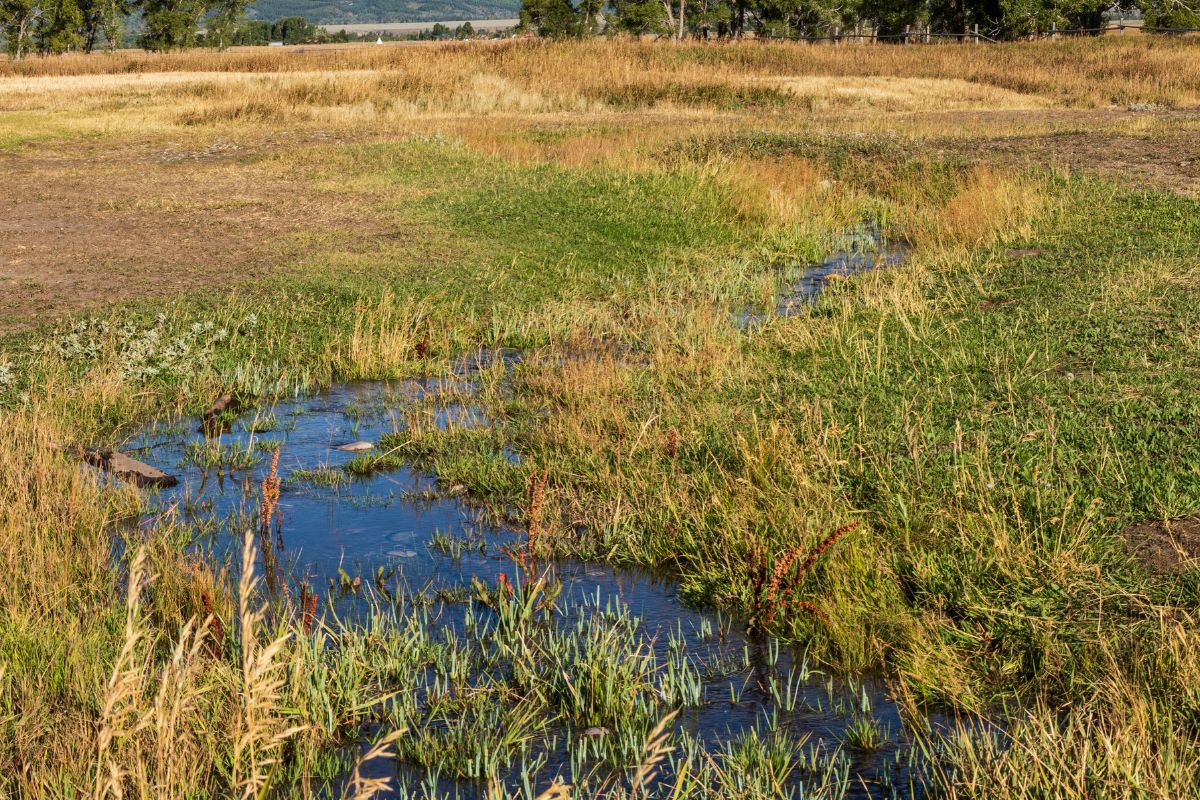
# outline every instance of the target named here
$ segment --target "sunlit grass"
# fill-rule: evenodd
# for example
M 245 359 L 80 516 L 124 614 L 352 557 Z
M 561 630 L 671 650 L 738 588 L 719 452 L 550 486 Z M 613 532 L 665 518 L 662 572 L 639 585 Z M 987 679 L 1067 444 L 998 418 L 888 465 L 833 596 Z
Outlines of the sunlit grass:
M 144 303 L 6 342 L 0 458 L 0 608 L 0 791 L 51 797 L 119 786 L 126 795 L 220 794 L 348 773 L 351 757 L 331 754 L 366 728 L 407 731 L 389 743 L 407 763 L 484 781 L 521 759 L 532 742 L 567 736 L 577 797 L 593 796 L 601 771 L 663 762 L 654 727 L 669 711 L 696 706 L 698 666 L 675 649 L 660 657 L 629 633 L 627 612 L 583 613 L 556 627 L 552 586 L 454 588 L 345 626 L 304 596 L 260 613 L 256 585 L 180 549 L 190 532 L 167 520 L 144 532 L 130 525 L 144 505 L 133 489 L 100 482 L 64 456 L 62 443 L 117 444 L 135 423 L 163 410 L 199 410 L 225 390 L 262 400 L 347 378 L 445 377 L 464 354 L 520 347 L 520 364 L 495 362 L 474 374 L 470 400 L 482 425 L 438 424 L 436 404 L 413 406 L 372 454 L 290 475 L 292 483 L 338 489 L 356 475 L 417 464 L 497 510 L 529 522 L 529 470 L 544 470 L 536 522 L 543 551 L 653 566 L 674 574 L 686 599 L 746 617 L 755 605 L 751 556 L 807 552 L 849 520 L 860 522 L 788 587 L 796 613 L 772 619 L 771 632 L 802 643 L 822 671 L 883 670 L 911 713 L 914 733 L 924 704 L 995 718 L 1002 732 L 968 723 L 957 737 L 925 732 L 922 781 L 957 797 L 1182 796 L 1195 791 L 1195 575 L 1149 576 L 1118 539 L 1125 523 L 1193 514 L 1200 506 L 1196 485 L 1196 200 L 1035 169 L 983 165 L 931 147 L 931 137 L 969 137 L 985 128 L 909 116 L 946 105 L 1010 109 L 1197 100 L 1190 44 L 1172 41 L 953 48 L 644 47 L 614 43 L 353 51 L 324 57 L 259 53 L 96 56 L 0 64 L 1 147 L 19 152 L 89 133 L 118 139 L 133 129 L 177 143 L 365 126 L 364 142 L 306 142 L 251 157 L 255 169 L 290 175 L 318 201 L 362 203 L 387 232 L 360 249 L 314 231 L 286 269 L 232 291 L 217 285 L 180 296 L 167 312 Z M 840 798 L 849 785 L 845 757 L 765 726 L 708 753 L 685 734 L 675 736 L 682 797 L 773 796 L 780 782 L 801 778 L 809 796 Z M 791 273 L 834 248 L 867 219 L 911 250 L 907 263 L 829 284 L 813 309 L 787 318 L 768 314 Z M 458 648 L 424 612 L 435 602 L 470 603 L 474 638 Z M 247 468 L 263 454 L 215 442 L 193 446 L 189 458 L 217 470 Z M 852 707 L 846 746 L 881 751 L 888 731 Z M 127 206 L 147 214 L 208 213 L 214 206 L 191 197 L 146 198 Z M 795 707 L 795 674 L 767 681 L 773 703 Z M 443 537 L 430 544 L 459 556 L 479 543 Z M 1118 121 L 1110 129 L 1154 135 L 1162 124 Z M 345 575 L 346 591 L 371 591 L 377 581 Z M 761 325 L 737 324 L 747 307 L 764 312 Z M 630 779 L 604 796 L 638 795 Z M 787 118 L 825 113 L 821 126 Z

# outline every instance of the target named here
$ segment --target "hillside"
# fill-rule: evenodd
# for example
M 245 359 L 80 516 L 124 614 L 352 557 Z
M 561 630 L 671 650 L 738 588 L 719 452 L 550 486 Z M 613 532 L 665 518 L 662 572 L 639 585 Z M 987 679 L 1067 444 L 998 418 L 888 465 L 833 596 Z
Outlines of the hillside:
M 251 6 L 250 17 L 269 20 L 290 16 L 302 16 L 315 24 L 454 20 L 469 19 L 486 19 L 515 17 L 520 6 L 520 0 L 259 0 Z

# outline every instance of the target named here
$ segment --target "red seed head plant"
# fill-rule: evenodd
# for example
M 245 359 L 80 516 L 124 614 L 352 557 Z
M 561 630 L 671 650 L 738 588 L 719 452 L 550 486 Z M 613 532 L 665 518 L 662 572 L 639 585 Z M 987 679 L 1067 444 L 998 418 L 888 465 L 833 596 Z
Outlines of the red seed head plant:
M 276 592 L 281 586 L 286 600 L 290 603 L 290 596 L 285 582 L 281 583 L 277 580 L 275 558 L 271 543 L 271 524 L 276 515 L 281 486 L 281 480 L 278 475 L 278 466 L 282 449 L 277 447 L 274 453 L 269 471 L 261 483 L 260 524 L 259 532 L 263 544 L 262 553 L 266 583 L 271 592 Z
M 261 486 L 260 523 L 262 532 L 266 535 L 269 543 L 269 534 L 280 495 L 281 481 L 278 475 L 278 467 L 282 448 L 276 448 L 272 460 L 268 475 L 263 480 Z
M 844 525 L 836 529 L 812 550 L 801 565 L 794 580 L 798 583 L 812 567 L 824 552 L 846 534 L 860 526 L 860 522 L 855 521 Z
M 416 355 L 418 360 L 425 360 L 427 357 L 430 344 L 430 338 L 429 331 L 426 330 L 422 339 L 416 346 Z
M 768 579 L 767 561 L 763 547 L 760 543 L 752 549 L 748 560 L 753 588 L 754 606 L 752 613 L 754 627 L 764 632 L 779 614 L 784 613 L 791 607 L 801 609 L 825 621 L 825 616 L 814 603 L 796 598 L 805 577 L 821 556 L 843 536 L 859 526 L 859 522 L 852 522 L 837 528 L 808 552 L 793 573 L 793 567 L 806 551 L 802 546 L 789 551 L 779 558 Z
M 544 468 L 540 474 L 535 471 L 530 475 L 527 492 L 527 533 L 526 540 L 516 559 L 520 567 L 531 577 L 536 565 L 536 551 L 543 532 L 542 527 L 542 517 L 545 498 L 545 491 L 548 480 L 548 468 Z
M 206 618 L 209 622 L 211 635 L 210 646 L 213 655 L 219 653 L 223 646 L 225 629 L 224 624 L 216 611 L 213 593 L 206 587 L 201 585 L 200 590 L 202 604 Z
M 767 559 L 764 545 L 759 541 L 755 541 L 747 556 L 747 567 L 751 577 L 753 605 L 751 612 L 751 627 L 762 629 L 769 627 L 774 615 L 774 609 L 767 606 L 765 589 L 767 580 Z
M 301 587 L 301 595 L 300 599 L 301 611 L 301 620 L 303 629 L 306 634 L 311 634 L 314 626 L 317 608 L 318 599 L 316 594 L 306 582 Z

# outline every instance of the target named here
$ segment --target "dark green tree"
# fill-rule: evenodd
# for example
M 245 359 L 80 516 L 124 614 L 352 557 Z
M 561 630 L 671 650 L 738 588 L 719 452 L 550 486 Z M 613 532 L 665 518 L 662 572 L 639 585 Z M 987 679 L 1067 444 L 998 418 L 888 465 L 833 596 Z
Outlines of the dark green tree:
M 669 28 L 666 8 L 661 0 L 624 0 L 616 9 L 613 18 L 617 27 L 621 30 L 637 36 L 650 35 L 661 35 L 669 32 Z
M 147 50 L 158 51 L 175 50 L 195 46 L 200 23 L 208 9 L 205 0 L 142 0 L 144 29 L 138 43 Z
M 222 50 L 233 43 L 235 32 L 243 19 L 250 0 L 212 0 L 206 23 L 206 42 L 209 46 Z
M 74 49 L 82 49 L 84 42 L 84 14 L 77 0 L 42 0 L 42 13 L 37 25 L 35 36 L 38 51 L 43 54 L 58 54 Z
M 1065 29 L 1071 27 L 1097 27 L 1100 23 L 1100 7 L 1092 0 L 1000 0 L 998 27 L 1005 38 L 1016 38 L 1049 32 L 1053 29 Z
M 103 35 L 109 50 L 114 50 L 122 46 L 124 37 L 126 20 L 134 10 L 135 0 L 91 0 L 91 7 L 96 18 L 96 26 Z M 92 42 L 93 46 L 95 42 L 94 36 Z
M 792 34 L 807 36 L 821 36 L 831 34 L 834 28 L 844 27 L 841 4 L 830 0 L 757 0 L 754 6 L 755 14 L 758 18 L 760 32 L 773 36 L 785 36 Z
M 271 23 L 263 20 L 243 20 L 236 27 L 232 34 L 231 41 L 232 45 L 265 45 L 271 41 Z
M 568 0 L 524 0 L 519 14 L 520 22 L 518 28 L 522 30 L 532 30 L 540 36 L 559 38 L 581 35 L 580 15 Z
M 974 31 L 974 25 L 979 25 L 981 31 L 987 32 L 1002 27 L 1003 15 L 1002 0 L 931 0 L 922 21 L 928 24 L 931 30 L 948 33 L 966 33 Z
M 93 51 L 97 45 L 102 34 L 102 27 L 105 14 L 103 0 L 80 0 L 80 6 L 83 16 L 81 33 L 82 37 L 82 49 L 89 53 Z
M 1142 6 L 1145 24 L 1153 27 L 1172 28 L 1200 28 L 1200 0 L 1144 0 Z
M 42 17 L 43 9 L 39 0 L 0 0 L 0 36 L 3 40 L 5 52 L 13 58 L 19 60 L 33 49 L 35 31 Z
M 728 33 L 733 11 L 731 4 L 722 0 L 694 0 L 689 9 L 688 26 L 699 37 L 706 40 L 713 36 L 722 36 Z
M 278 19 L 272 24 L 271 37 L 272 41 L 278 41 L 288 45 L 302 44 L 314 41 L 317 36 L 317 29 L 305 17 L 293 16 Z
M 603 16 L 606 0 L 580 0 L 576 13 L 578 18 L 579 34 L 591 36 L 601 32 L 603 21 Z
M 924 0 L 865 0 L 859 8 L 859 17 L 871 25 L 882 36 L 897 36 L 909 28 L 915 27 L 928 19 L 928 8 Z

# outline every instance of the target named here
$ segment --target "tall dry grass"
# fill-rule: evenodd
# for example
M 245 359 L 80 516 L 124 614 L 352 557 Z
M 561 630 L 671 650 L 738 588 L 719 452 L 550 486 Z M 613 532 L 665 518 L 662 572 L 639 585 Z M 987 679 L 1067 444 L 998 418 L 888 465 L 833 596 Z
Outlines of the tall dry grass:
M 343 796 L 347 800 L 368 800 L 390 790 L 392 782 L 391 777 L 369 777 L 363 774 L 363 767 L 370 762 L 388 758 L 396 741 L 404 734 L 403 729 L 391 732 L 379 740 L 365 753 L 356 759 L 355 766 Z
M 395 373 L 408 363 L 422 359 L 428 354 L 430 329 L 429 303 L 412 297 L 399 298 L 392 292 L 386 291 L 377 298 L 363 299 L 356 305 L 353 330 L 347 342 L 338 345 L 330 355 L 339 372 L 350 377 L 387 375 Z
M 260 641 L 266 611 L 257 598 L 259 581 L 256 575 L 257 550 L 254 530 L 247 529 L 244 536 L 242 567 L 239 592 L 241 668 L 240 704 L 233 739 L 232 783 L 245 800 L 261 796 L 269 781 L 272 769 L 279 761 L 282 746 L 290 738 L 304 730 L 303 725 L 290 725 L 281 710 L 288 665 L 282 655 L 290 637 L 287 632 L 264 643 Z
M 932 208 L 917 205 L 911 212 L 901 215 L 907 219 L 902 223 L 911 239 L 931 249 L 990 246 L 1003 237 L 1017 239 L 1031 236 L 1033 223 L 1044 209 L 1047 199 L 1046 188 L 1030 176 L 980 165 L 969 171 L 950 196 Z
M 188 794 L 190 788 L 205 780 L 211 758 L 204 739 L 196 733 L 203 728 L 203 696 L 213 688 L 204 674 L 204 653 L 208 643 L 210 619 L 199 623 L 194 616 L 184 624 L 168 659 L 158 666 L 151 655 L 161 635 L 143 615 L 142 596 L 153 580 L 147 571 L 147 548 L 139 548 L 129 567 L 125 626 L 122 645 L 105 690 L 96 737 L 95 781 L 92 793 L 94 800 L 110 797 L 179 797 Z
M 146 798 L 183 797 L 211 780 L 212 762 L 222 749 L 204 735 L 213 709 L 203 704 L 204 697 L 230 678 L 223 662 L 208 657 L 212 616 L 200 623 L 193 616 L 181 628 L 169 658 L 157 665 L 152 652 L 163 632 L 143 616 L 142 596 L 152 581 L 147 572 L 147 548 L 138 549 L 129 567 L 124 637 L 104 693 L 96 740 L 94 800 L 132 796 Z M 264 611 L 259 602 L 254 532 L 246 533 L 242 564 L 243 572 L 239 585 L 241 674 L 237 690 L 238 702 L 231 731 L 231 788 L 245 799 L 262 796 L 285 741 L 303 730 L 303 726 L 287 724 L 283 696 L 288 662 L 284 652 L 290 637 L 289 633 L 262 642 Z M 360 796 L 370 797 L 379 790 L 364 782 Z
M 934 783 L 948 800 L 982 800 L 994 797 L 1019 800 L 1054 797 L 1066 800 L 1132 800 L 1137 797 L 1164 800 L 1194 796 L 1200 785 L 1200 736 L 1195 728 L 1198 710 L 1196 687 L 1200 681 L 1197 636 L 1193 620 L 1164 622 L 1160 637 L 1165 646 L 1156 656 L 1147 651 L 1132 656 L 1133 668 L 1109 655 L 1109 677 L 1097 685 L 1091 700 L 1066 709 L 1039 704 L 1005 730 L 984 732 L 962 728 L 931 746 Z
M 0 711 L 0 793 L 15 796 L 68 796 L 161 798 L 192 796 L 198 787 L 215 785 L 215 765 L 234 755 L 238 793 L 256 791 L 283 741 L 297 726 L 284 724 L 279 680 L 290 653 L 284 653 L 287 637 L 266 638 L 256 594 L 252 548 L 241 585 L 242 674 L 224 654 L 222 642 L 229 617 L 222 578 L 192 561 L 168 544 L 172 528 L 170 514 L 146 538 L 123 523 L 142 511 L 137 492 L 84 471 L 55 445 L 79 435 L 89 423 L 36 408 L 0 411 L 0 423 L 9 434 L 0 444 L 0 548 L 7 567 L 0 589 L 0 709 L 21 709 L 11 718 Z M 77 400 L 101 410 L 112 387 L 100 384 L 78 394 Z M 127 570 L 120 569 L 114 539 L 131 549 Z M 108 400 L 119 406 L 130 399 L 120 391 Z
M 1200 61 L 1194 41 L 1132 37 L 965 47 L 951 44 L 916 47 L 874 46 L 825 47 L 783 42 L 744 42 L 728 44 L 651 44 L 623 41 L 477 43 L 419 48 L 346 48 L 337 50 L 209 52 L 92 54 L 0 62 L 0 78 L 163 73 L 258 73 L 380 71 L 393 89 L 445 91 L 447 87 L 470 88 L 482 99 L 517 91 L 522 103 L 539 106 L 538 93 L 583 103 L 610 102 L 643 104 L 686 101 L 707 95 L 723 97 L 722 88 L 752 80 L 809 76 L 927 79 L 972 83 L 1020 94 L 1040 96 L 1060 105 L 1091 107 L 1142 102 L 1184 106 L 1200 103 Z M 742 95 L 741 100 L 755 101 L 755 95 Z

